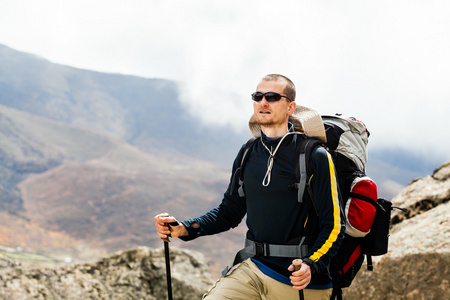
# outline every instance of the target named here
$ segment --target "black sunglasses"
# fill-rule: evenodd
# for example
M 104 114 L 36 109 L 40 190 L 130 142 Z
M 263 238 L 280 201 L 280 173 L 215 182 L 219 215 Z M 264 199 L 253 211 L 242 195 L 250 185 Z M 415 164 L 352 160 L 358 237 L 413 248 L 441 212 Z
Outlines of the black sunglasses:
M 257 102 L 262 101 L 263 97 L 265 97 L 267 102 L 274 102 L 278 101 L 283 97 L 291 101 L 288 97 L 285 96 L 278 93 L 272 92 L 263 93 L 259 92 L 254 92 L 252 95 L 252 100 L 256 101 Z

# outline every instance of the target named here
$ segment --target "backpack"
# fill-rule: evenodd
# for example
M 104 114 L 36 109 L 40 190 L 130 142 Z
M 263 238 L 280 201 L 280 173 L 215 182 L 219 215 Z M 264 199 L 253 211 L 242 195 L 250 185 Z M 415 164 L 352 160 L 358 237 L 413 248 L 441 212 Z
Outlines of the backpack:
M 295 157 L 295 167 L 296 181 L 294 185 L 298 192 L 298 201 L 302 203 L 306 190 L 310 200 L 315 211 L 312 190 L 306 181 L 311 175 L 308 169 L 309 158 L 313 149 L 318 146 L 324 147 L 331 155 L 334 162 L 342 200 L 341 205 L 344 209 L 346 221 L 346 230 L 344 239 L 336 255 L 331 261 L 329 269 L 333 284 L 333 294 L 331 299 L 342 299 L 342 288 L 349 287 L 364 262 L 364 255 L 367 257 L 367 269 L 373 271 L 372 256 L 387 254 L 388 248 L 389 227 L 392 207 L 392 203 L 386 199 L 378 198 L 376 183 L 365 174 L 365 166 L 367 162 L 367 147 L 369 132 L 363 123 L 353 118 L 344 118 L 339 115 L 334 116 L 321 116 L 324 125 L 327 139 L 325 143 L 314 137 L 307 138 L 297 145 Z M 239 178 L 239 195 L 243 197 L 243 177 L 244 169 L 252 148 L 257 139 L 251 138 L 244 147 L 240 166 L 237 171 Z

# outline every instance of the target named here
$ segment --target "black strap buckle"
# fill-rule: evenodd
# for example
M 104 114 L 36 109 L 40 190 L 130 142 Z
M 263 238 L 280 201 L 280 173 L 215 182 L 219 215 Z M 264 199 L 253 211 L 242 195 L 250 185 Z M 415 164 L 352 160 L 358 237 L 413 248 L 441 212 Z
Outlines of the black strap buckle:
M 261 243 L 255 242 L 255 252 L 256 252 L 255 256 L 270 256 L 270 254 L 268 244 L 264 243 Z

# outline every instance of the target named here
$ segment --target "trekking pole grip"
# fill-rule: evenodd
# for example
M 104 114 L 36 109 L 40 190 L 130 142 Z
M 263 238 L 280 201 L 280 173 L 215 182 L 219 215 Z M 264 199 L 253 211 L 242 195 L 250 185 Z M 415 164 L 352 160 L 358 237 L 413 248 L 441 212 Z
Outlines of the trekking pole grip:
M 302 263 L 302 260 L 300 259 L 294 259 L 296 260 L 292 260 L 294 261 L 292 262 L 294 266 L 294 271 L 298 271 L 301 267 Z
M 296 259 L 292 261 L 292 263 L 294 266 L 294 271 L 296 271 L 300 270 L 302 264 L 302 260 L 300 259 Z M 300 300 L 304 300 L 304 294 L 303 290 L 299 290 L 299 296 Z

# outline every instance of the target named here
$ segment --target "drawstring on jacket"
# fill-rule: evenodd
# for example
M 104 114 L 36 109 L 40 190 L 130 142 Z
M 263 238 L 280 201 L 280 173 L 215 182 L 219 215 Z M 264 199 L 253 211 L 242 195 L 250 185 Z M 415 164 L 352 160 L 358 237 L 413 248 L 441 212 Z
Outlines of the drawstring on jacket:
M 285 137 L 291 134 L 301 134 L 298 132 L 287 132 L 281 139 L 278 143 L 277 146 L 273 152 L 268 148 L 262 138 L 261 141 L 262 145 L 266 148 L 270 155 L 269 156 L 267 164 L 267 171 L 263 179 L 262 184 L 262 185 L 266 187 L 270 184 L 271 178 L 271 174 L 273 166 L 273 161 L 276 153 Z

